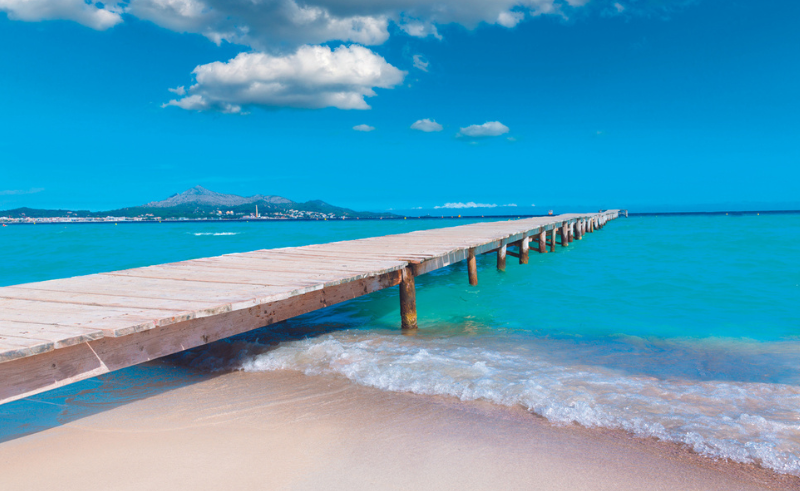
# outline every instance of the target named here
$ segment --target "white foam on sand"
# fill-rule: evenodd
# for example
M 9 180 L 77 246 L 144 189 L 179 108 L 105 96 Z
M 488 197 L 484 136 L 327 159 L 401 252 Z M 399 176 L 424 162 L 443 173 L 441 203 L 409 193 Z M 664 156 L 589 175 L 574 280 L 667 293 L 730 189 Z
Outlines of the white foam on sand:
M 636 435 L 687 444 L 699 454 L 744 463 L 756 463 L 781 473 L 800 475 L 800 387 L 784 384 L 668 379 L 628 374 L 593 365 L 571 365 L 553 361 L 528 350 L 488 348 L 468 338 L 426 339 L 348 331 L 283 344 L 276 349 L 258 354 L 252 352 L 241 360 L 241 368 L 246 371 L 296 370 L 310 375 L 339 375 L 361 385 L 392 391 L 453 396 L 465 401 L 484 400 L 507 406 L 521 406 L 558 424 L 578 423 L 585 426 L 623 429 Z

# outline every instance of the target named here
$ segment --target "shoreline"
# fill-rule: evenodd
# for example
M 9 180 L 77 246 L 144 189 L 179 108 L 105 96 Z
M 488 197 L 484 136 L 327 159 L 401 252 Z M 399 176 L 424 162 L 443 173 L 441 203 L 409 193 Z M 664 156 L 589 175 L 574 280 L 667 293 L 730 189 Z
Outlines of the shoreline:
M 638 438 L 620 430 L 555 425 L 520 408 L 499 407 L 487 402 L 462 402 L 451 397 L 389 392 L 356 385 L 340 377 L 307 376 L 293 371 L 251 373 L 236 371 L 175 388 L 0 444 L 0 469 L 5 489 L 163 489 L 167 488 L 318 489 L 692 489 L 800 489 L 800 477 L 779 474 L 754 464 L 739 464 L 705 458 L 678 444 Z

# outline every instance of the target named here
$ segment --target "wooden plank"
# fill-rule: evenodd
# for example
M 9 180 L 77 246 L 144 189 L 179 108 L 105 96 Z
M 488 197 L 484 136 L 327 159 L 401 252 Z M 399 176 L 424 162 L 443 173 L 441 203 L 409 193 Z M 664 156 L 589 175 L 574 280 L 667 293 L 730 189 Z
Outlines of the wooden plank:
M 54 303 L 61 303 L 102 307 L 128 308 L 137 309 L 173 311 L 177 310 L 186 311 L 207 311 L 213 314 L 219 306 L 209 306 L 208 302 L 185 300 L 175 300 L 163 298 L 147 298 L 102 294 L 92 294 L 73 292 L 58 292 L 46 290 L 37 290 L 12 287 L 0 288 L 0 299 L 11 299 L 44 301 Z
M 34 356 L 54 350 L 54 343 L 50 341 L 38 339 L 30 339 L 11 337 L 0 335 L 0 364 L 21 358 Z M 6 381 L 0 378 L 5 383 Z
M 54 348 L 59 349 L 81 343 L 95 340 L 104 337 L 104 333 L 100 330 L 65 326 L 56 326 L 45 324 L 22 323 L 10 321 L 0 321 L 0 337 L 26 338 L 30 339 L 50 341 L 54 343 Z

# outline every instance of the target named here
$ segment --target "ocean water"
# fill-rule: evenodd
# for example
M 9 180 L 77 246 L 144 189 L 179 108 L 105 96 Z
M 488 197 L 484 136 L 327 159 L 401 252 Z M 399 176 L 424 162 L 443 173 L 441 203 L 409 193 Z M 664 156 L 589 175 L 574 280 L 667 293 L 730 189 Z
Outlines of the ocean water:
M 532 254 L 529 265 L 519 265 L 510 257 L 506 273 L 495 271 L 493 254 L 479 258 L 479 286 L 469 287 L 464 263 L 417 278 L 419 332 L 413 337 L 399 333 L 398 292 L 390 289 L 152 363 L 134 367 L 0 407 L 0 441 L 51 426 L 177 385 L 196 382 L 228 370 L 296 370 L 311 375 L 344 377 L 355 383 L 385 390 L 444 395 L 524 408 L 557 423 L 624 429 L 636 435 L 683 443 L 706 456 L 756 463 L 781 473 L 800 474 L 800 217 L 796 214 L 654 216 L 623 218 L 553 254 Z M 14 226 L 0 229 L 0 286 L 232 252 L 331 241 L 463 224 L 465 220 L 389 221 Z

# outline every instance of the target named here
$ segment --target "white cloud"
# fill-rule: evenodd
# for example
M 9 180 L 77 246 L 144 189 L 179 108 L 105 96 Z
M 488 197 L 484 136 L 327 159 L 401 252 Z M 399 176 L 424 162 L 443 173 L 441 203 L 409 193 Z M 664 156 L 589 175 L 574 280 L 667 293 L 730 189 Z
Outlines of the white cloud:
M 442 131 L 443 127 L 434 120 L 428 119 L 422 119 L 413 123 L 409 128 L 425 132 L 435 132 Z
M 460 128 L 459 136 L 464 136 L 474 138 L 492 137 L 501 135 L 510 132 L 509 128 L 498 121 L 491 122 L 487 122 L 481 125 L 472 125 L 464 128 Z
M 112 3 L 96 3 L 91 0 L 0 0 L 0 11 L 7 12 L 9 18 L 13 20 L 32 21 L 54 20 L 58 19 L 74 21 L 96 30 L 105 30 L 121 22 L 121 8 Z
M 259 50 L 271 48 L 340 41 L 371 45 L 381 44 L 389 38 L 389 23 L 393 23 L 410 36 L 441 38 L 437 26 L 455 23 L 471 28 L 483 23 L 514 27 L 528 15 L 535 16 L 547 14 L 566 16 L 565 11 L 583 5 L 587 0 L 438 0 L 433 2 L 421 0 L 129 0 L 127 13 L 175 31 L 201 34 L 218 44 L 224 41 L 251 46 Z
M 617 11 L 619 13 L 623 12 L 625 9 L 625 8 L 622 4 L 618 3 L 614 3 L 614 7 Z
M 353 127 L 353 130 L 363 132 L 370 132 L 376 129 L 375 128 L 375 127 L 364 124 L 360 124 Z
M 368 4 L 336 9 L 349 11 L 337 16 L 326 1 L 299 2 L 291 0 L 131 0 L 128 9 L 128 13 L 174 31 L 201 34 L 219 45 L 223 41 L 250 46 L 260 50 L 278 47 L 294 47 L 305 44 L 317 44 L 335 40 L 370 45 L 383 44 L 389 37 L 388 27 L 389 19 L 383 9 L 371 8 Z
M 384 58 L 361 46 L 340 46 L 333 50 L 325 46 L 303 46 L 292 54 L 281 56 L 255 52 L 241 53 L 227 62 L 216 62 L 196 67 L 193 72 L 197 82 L 189 88 L 185 97 L 168 102 L 163 106 L 175 106 L 191 110 L 218 110 L 223 112 L 238 113 L 246 106 L 257 106 L 315 108 L 334 107 L 342 109 L 370 109 L 364 98 L 376 95 L 373 88 L 391 88 L 402 83 L 406 73 L 387 63 Z
M 543 15 L 551 15 L 568 18 L 578 9 L 589 9 L 592 4 L 620 7 L 614 0 L 591 1 L 587 0 L 281 0 L 118 0 L 108 3 L 91 0 L 0 0 L 0 11 L 6 11 L 11 19 L 30 21 L 57 19 L 72 20 L 96 29 L 107 29 L 121 22 L 124 13 L 174 31 L 201 34 L 219 45 L 224 41 L 251 47 L 258 51 L 291 50 L 303 45 L 338 41 L 368 45 L 384 44 L 390 34 L 389 24 L 393 23 L 408 35 L 418 37 L 430 36 L 441 39 L 437 26 L 459 24 L 471 29 L 482 23 L 512 28 L 525 19 Z M 638 9 L 644 14 L 681 7 L 693 0 L 651 0 Z
M 174 93 L 179 96 L 183 96 L 187 93 L 184 86 L 180 86 L 176 88 L 169 88 L 168 91 Z
M 512 12 L 508 11 L 504 11 L 499 14 L 497 20 L 497 24 L 501 25 L 505 27 L 510 28 L 514 27 L 520 22 L 524 19 L 524 13 L 518 11 Z
M 416 53 L 413 57 L 413 66 L 416 68 L 425 72 L 428 72 L 429 63 L 426 58 Z

